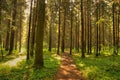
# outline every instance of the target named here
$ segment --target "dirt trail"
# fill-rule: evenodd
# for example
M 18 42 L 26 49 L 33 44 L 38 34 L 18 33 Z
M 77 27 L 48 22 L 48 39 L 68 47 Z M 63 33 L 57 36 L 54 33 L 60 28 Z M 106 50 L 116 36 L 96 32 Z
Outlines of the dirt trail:
M 58 71 L 55 76 L 54 80 L 88 80 L 86 79 L 82 76 L 82 74 L 77 68 L 73 60 L 69 55 L 67 52 L 62 55 L 61 65 Z
M 7 65 L 11 67 L 16 66 L 18 62 L 19 62 L 25 59 L 26 58 L 25 54 L 24 56 L 16 57 L 18 58 L 13 59 L 1 64 L 2 65 Z

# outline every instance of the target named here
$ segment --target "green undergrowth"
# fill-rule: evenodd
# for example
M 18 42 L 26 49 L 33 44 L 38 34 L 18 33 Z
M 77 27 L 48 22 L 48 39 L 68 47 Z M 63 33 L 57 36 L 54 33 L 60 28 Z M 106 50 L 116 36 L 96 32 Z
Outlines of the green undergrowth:
M 83 74 L 83 77 L 84 75 L 87 79 L 88 77 L 88 80 L 120 80 L 120 56 L 101 56 L 97 58 L 96 58 L 92 56 L 88 56 L 84 59 L 81 59 L 79 54 L 74 54 L 73 59 L 74 57 L 75 62 L 79 69 Z
M 11 67 L 7 65 L 0 65 L 0 80 L 53 80 L 54 75 L 59 67 L 60 63 L 60 58 L 57 54 L 56 56 L 54 52 L 54 55 L 53 53 L 45 52 L 44 55 L 44 67 L 40 69 L 35 69 L 32 67 L 33 65 L 34 60 L 32 59 L 26 62 L 25 60 L 22 61 L 17 64 L 16 66 L 12 67 Z

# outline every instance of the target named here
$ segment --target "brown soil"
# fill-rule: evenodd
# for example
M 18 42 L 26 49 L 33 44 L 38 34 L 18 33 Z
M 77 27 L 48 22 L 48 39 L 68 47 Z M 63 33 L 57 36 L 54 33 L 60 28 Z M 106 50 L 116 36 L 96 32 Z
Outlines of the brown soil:
M 86 79 L 82 76 L 82 74 L 77 68 L 72 58 L 72 56 L 71 58 L 67 52 L 63 54 L 62 54 L 61 58 L 62 56 L 61 65 L 58 71 L 55 76 L 54 80 L 88 80 Z

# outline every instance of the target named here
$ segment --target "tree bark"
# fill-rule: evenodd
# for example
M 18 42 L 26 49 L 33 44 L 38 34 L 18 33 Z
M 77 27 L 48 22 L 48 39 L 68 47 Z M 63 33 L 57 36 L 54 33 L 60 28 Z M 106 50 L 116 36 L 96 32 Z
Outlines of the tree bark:
M 0 30 L 1 32 L 1 27 L 2 15 L 2 10 L 0 6 Z M 0 32 L 0 46 L 2 46 L 2 37 Z
M 45 0 L 38 0 L 37 3 L 38 4 L 37 7 L 37 18 L 38 16 L 37 20 L 37 24 L 36 29 L 37 27 L 36 32 L 36 42 L 35 55 L 34 66 L 37 68 L 43 67 L 44 64 L 43 59 L 43 42 L 44 34 L 45 20 Z
M 84 18 L 83 13 L 84 15 L 83 6 L 83 0 L 81 0 L 81 31 L 82 29 L 81 34 L 81 39 L 82 47 L 81 45 L 82 49 L 81 47 L 82 51 L 81 49 L 82 54 L 82 58 L 85 58 L 85 42 L 84 38 L 85 40 L 84 35 Z
M 59 51 L 60 43 L 60 30 L 61 20 L 60 16 L 61 18 L 60 6 L 59 4 L 59 19 L 58 32 L 58 45 L 57 49 L 58 47 L 57 52 L 58 56 L 59 55 Z
M 73 38 L 72 34 L 73 32 L 72 33 L 73 25 L 73 12 L 71 8 L 71 22 L 70 35 L 70 55 L 72 55 L 72 50 L 73 44 L 72 46 Z
M 113 45 L 114 49 L 113 54 L 117 55 L 115 54 L 117 54 L 116 51 L 116 34 L 115 21 L 115 2 L 113 2 L 112 9 L 113 13 L 112 11 L 113 15 Z
M 52 43 L 52 30 L 53 18 L 53 10 L 51 8 L 51 20 L 49 30 L 49 50 L 51 53 Z
M 97 6 L 96 13 L 96 57 L 98 57 L 99 53 L 99 22 L 98 24 L 99 16 L 99 3 L 97 3 L 96 6 Z
M 61 48 L 62 52 L 64 52 L 65 46 L 65 33 L 66 21 L 66 8 L 64 8 L 64 23 L 63 27 L 62 31 L 63 29 L 62 40 L 62 44 Z
M 21 7 L 20 16 L 20 23 L 19 32 L 20 36 L 19 41 L 19 52 L 21 52 L 22 42 L 22 9 Z
M 5 50 L 8 51 L 9 50 L 9 46 L 10 36 L 10 19 L 8 19 L 8 23 L 7 28 L 8 26 L 7 31 L 6 39 Z
M 32 13 L 32 10 L 33 0 L 31 0 L 30 10 L 29 23 L 28 33 L 27 42 L 27 56 L 26 60 L 29 60 L 30 56 L 30 38 L 31 26 Z
M 34 52 L 35 46 L 34 48 L 35 42 L 35 37 L 36 25 L 37 14 L 37 10 L 36 5 L 37 7 L 36 0 L 34 0 L 34 4 L 33 15 L 32 27 L 31 38 L 31 45 L 30 54 L 32 58 L 34 54 Z
M 10 47 L 8 55 L 11 55 L 14 48 L 15 35 L 16 22 L 16 17 L 17 13 L 16 9 L 17 5 L 17 0 L 13 0 L 13 4 L 14 8 L 13 6 L 14 10 L 13 8 L 12 21 L 12 27 L 11 32 L 10 43 Z

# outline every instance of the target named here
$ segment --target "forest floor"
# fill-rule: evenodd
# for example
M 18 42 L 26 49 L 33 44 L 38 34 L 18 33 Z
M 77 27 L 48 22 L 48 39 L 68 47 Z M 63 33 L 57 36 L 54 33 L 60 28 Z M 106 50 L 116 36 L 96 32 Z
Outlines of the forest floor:
M 80 73 L 80 69 L 79 71 L 75 64 L 73 58 L 68 54 L 70 53 L 66 52 L 60 56 L 62 57 L 62 58 L 60 67 L 55 76 L 54 80 L 88 80 L 83 77 L 81 71 Z
M 54 76 L 56 73 L 60 65 L 60 63 L 61 57 L 53 53 L 50 54 L 50 52 L 45 52 L 44 55 L 44 67 L 40 69 L 36 69 L 32 68 L 34 61 L 34 59 L 30 59 L 30 60 L 26 62 L 26 55 L 22 54 L 18 55 L 14 55 L 6 56 L 4 57 L 3 62 L 1 59 L 0 64 L 0 80 L 53 80 Z
M 9 55 L 4 55 L 4 58 L 2 59 L 0 59 L 0 65 L 6 65 L 10 67 L 13 67 L 17 65 L 17 64 L 27 58 L 26 57 L 26 56 L 23 51 L 19 53 L 15 55 L 15 54 L 10 55 L 8 56 Z
M 10 67 L 16 66 L 17 64 L 26 58 L 26 55 L 23 55 L 18 57 L 14 59 L 11 59 L 11 60 L 4 62 L 6 63 L 2 63 L 2 65 L 6 65 Z

